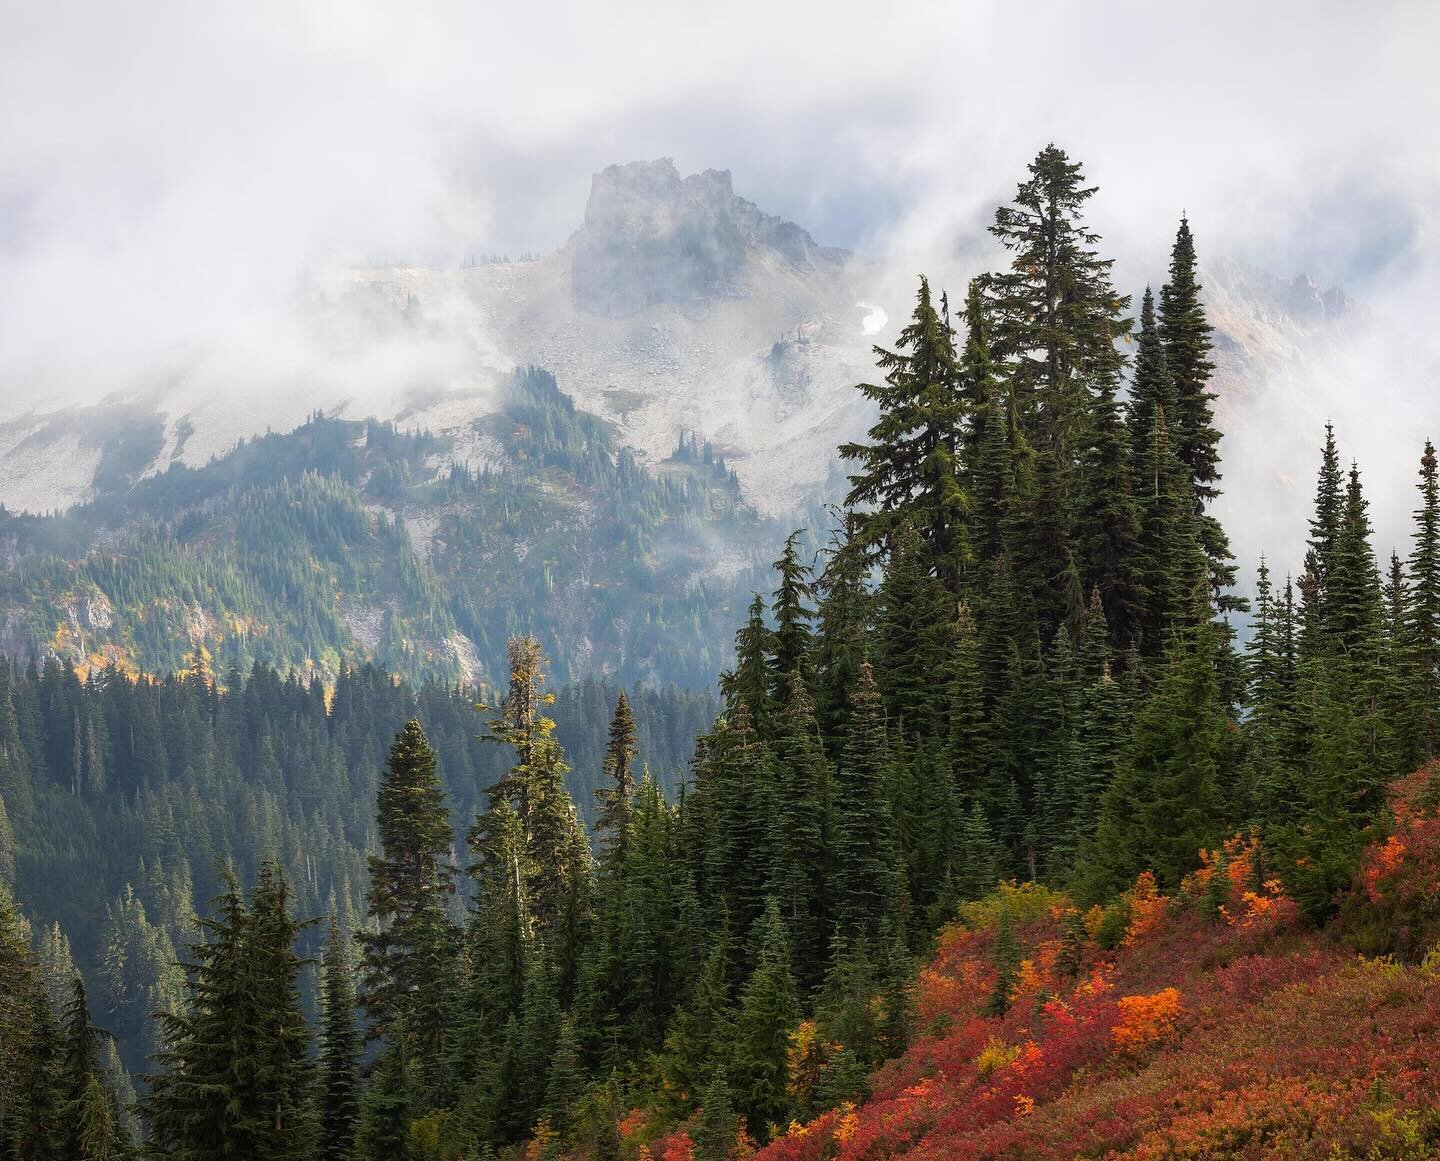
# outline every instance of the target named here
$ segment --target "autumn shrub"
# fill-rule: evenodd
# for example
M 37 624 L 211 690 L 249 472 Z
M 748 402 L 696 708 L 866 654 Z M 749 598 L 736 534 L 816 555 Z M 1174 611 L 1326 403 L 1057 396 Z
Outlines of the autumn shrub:
M 1359 870 L 1340 908 L 1342 928 L 1351 944 L 1367 954 L 1393 953 L 1408 961 L 1419 961 L 1440 939 L 1440 765 L 1431 764 L 1393 785 L 1388 800 L 1388 816 L 1372 829 L 1372 840 L 1362 854 Z
M 1118 1049 L 1128 1056 L 1137 1057 L 1146 1053 L 1153 1047 L 1173 1037 L 1182 1008 L 1180 992 L 1173 986 L 1152 994 L 1127 995 L 1116 1000 L 1121 1019 L 1112 1030 L 1112 1037 Z
M 1005 914 L 1013 925 L 1020 926 L 1044 919 L 1069 908 L 1069 902 L 1065 894 L 1032 882 L 1018 884 L 1013 882 L 999 884 L 996 890 L 979 900 L 960 904 L 958 910 L 960 924 L 971 930 L 992 930 L 999 924 L 1001 915 Z

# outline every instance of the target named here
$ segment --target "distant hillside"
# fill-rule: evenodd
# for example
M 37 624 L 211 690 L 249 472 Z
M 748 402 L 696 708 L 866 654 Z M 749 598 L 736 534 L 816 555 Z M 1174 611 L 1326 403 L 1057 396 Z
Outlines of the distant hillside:
M 264 435 L 197 469 L 178 464 L 132 483 L 119 465 L 149 437 L 142 423 L 106 450 L 115 467 L 94 501 L 54 517 L 0 514 L 0 650 L 17 655 L 54 655 L 85 670 L 112 664 L 131 671 L 174 673 L 203 645 L 218 672 L 259 662 L 333 679 L 344 663 L 375 661 L 412 676 L 471 682 L 495 677 L 486 667 L 514 632 L 537 632 L 554 662 L 557 679 L 604 672 L 624 680 L 706 686 L 726 661 L 733 629 L 772 552 L 776 531 L 747 508 L 723 459 L 692 439 L 678 440 L 671 459 L 644 471 L 605 422 L 579 411 L 546 371 L 530 370 L 507 379 L 494 412 L 468 424 L 464 437 L 489 449 L 486 465 L 468 468 L 460 439 L 385 423 L 314 417 L 288 435 Z

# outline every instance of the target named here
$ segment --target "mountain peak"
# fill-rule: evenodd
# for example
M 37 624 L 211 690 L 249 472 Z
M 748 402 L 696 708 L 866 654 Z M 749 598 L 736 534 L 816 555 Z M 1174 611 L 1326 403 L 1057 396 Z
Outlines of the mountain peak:
M 682 178 L 671 158 L 609 166 L 594 177 L 582 227 L 573 238 L 573 286 L 579 307 L 609 317 L 623 317 L 660 303 L 672 304 L 690 313 L 701 313 L 716 296 L 737 296 L 744 292 L 740 280 L 748 257 L 757 251 L 793 267 L 844 260 L 844 252 L 819 246 L 804 229 L 777 216 L 765 214 L 753 203 L 735 195 L 730 171 L 711 169 Z

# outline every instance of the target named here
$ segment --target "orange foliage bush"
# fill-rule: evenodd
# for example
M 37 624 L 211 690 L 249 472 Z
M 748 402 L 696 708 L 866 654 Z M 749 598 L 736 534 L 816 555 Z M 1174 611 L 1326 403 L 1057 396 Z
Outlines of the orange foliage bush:
M 1156 993 L 1124 996 L 1117 1001 L 1121 1021 L 1112 1029 L 1112 1036 L 1117 1047 L 1131 1056 L 1139 1056 L 1155 1044 L 1173 1037 L 1182 1008 L 1180 992 L 1174 987 L 1168 987 Z

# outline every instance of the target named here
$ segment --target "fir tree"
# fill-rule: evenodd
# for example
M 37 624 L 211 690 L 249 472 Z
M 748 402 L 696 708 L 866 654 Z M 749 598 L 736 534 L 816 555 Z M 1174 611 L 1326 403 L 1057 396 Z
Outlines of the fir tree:
M 777 899 L 791 939 L 792 963 L 797 976 L 804 985 L 818 982 L 823 953 L 822 924 L 827 913 L 826 842 L 834 781 L 821 744 L 813 706 L 799 677 L 790 683 L 790 700 L 780 716 L 774 748 L 777 760 L 777 800 L 770 846 L 774 859 L 766 890 Z
M 1414 511 L 1414 542 L 1408 561 L 1409 590 L 1404 619 L 1404 630 L 1413 699 L 1414 734 L 1408 758 L 1412 762 L 1440 753 L 1440 480 L 1437 476 L 1437 459 L 1433 444 L 1427 439 L 1422 456 L 1417 487 L 1421 497 L 1420 507 Z
M 775 900 L 769 901 L 750 938 L 758 950 L 756 965 L 742 993 L 735 1025 L 735 1044 L 731 1073 L 736 1079 L 736 1100 L 753 1135 L 763 1141 L 787 1121 L 790 1102 L 787 1090 L 789 1037 L 799 1019 L 800 1011 L 789 961 L 788 942 Z
M 928 281 L 922 276 L 913 316 L 898 338 L 896 352 L 875 347 L 878 367 L 887 374 L 882 385 L 859 384 L 866 397 L 878 405 L 880 417 L 868 433 L 870 444 L 848 443 L 840 448 L 841 457 L 858 462 L 859 471 L 850 477 L 846 505 L 857 517 L 856 543 L 870 553 L 883 552 L 896 530 L 908 522 L 917 530 L 925 546 L 926 568 L 936 572 L 952 593 L 958 591 L 959 577 L 970 552 L 965 524 L 968 502 L 961 484 L 960 448 L 966 416 L 952 334 L 934 307 Z
M 122 1122 L 117 1101 L 106 1085 L 102 1049 L 111 1034 L 93 1024 L 83 980 L 76 974 L 71 980 L 71 992 L 60 1028 L 61 1046 L 59 1065 L 60 1126 L 59 1141 L 60 1155 L 78 1161 L 108 1161 L 129 1156 L 131 1145 Z
M 865 585 L 866 567 L 859 543 L 852 538 L 854 516 L 847 513 L 845 531 L 835 531 L 817 587 L 820 597 L 817 610 L 815 695 L 816 715 L 827 750 L 833 759 L 839 754 L 845 730 L 849 695 L 868 650 L 871 597 Z
M 721 690 L 732 713 L 740 703 L 745 706 L 751 722 L 763 737 L 767 735 L 774 708 L 773 635 L 765 622 L 766 610 L 763 598 L 754 593 L 745 624 L 736 633 L 736 668 L 720 677 Z
M 414 1107 L 415 1079 L 413 1069 L 405 1057 L 402 1044 L 387 1044 L 375 1062 L 360 1108 L 360 1118 L 356 1138 L 355 1161 L 392 1161 L 407 1155 L 409 1128 Z
M 1207 319 L 1201 297 L 1194 242 L 1187 219 L 1182 217 L 1172 251 L 1168 281 L 1162 289 L 1159 314 L 1159 329 L 1164 342 L 1166 367 L 1172 381 L 1175 405 L 1173 419 L 1176 455 L 1187 470 L 1194 498 L 1198 535 L 1209 564 L 1212 590 L 1219 609 L 1241 610 L 1243 602 L 1223 592 L 1234 584 L 1236 571 L 1227 536 L 1218 521 L 1205 511 L 1218 496 L 1220 434 L 1213 417 L 1214 393 L 1209 390 L 1209 378 L 1215 367 L 1209 357 L 1213 347 L 1212 328 Z
M 837 916 L 846 930 L 863 931 L 873 929 L 894 904 L 899 887 L 897 879 L 898 854 L 895 847 L 894 824 L 886 791 L 886 778 L 890 757 L 882 704 L 870 665 L 863 663 L 852 694 L 846 746 L 835 775 L 836 842 L 834 900 Z
M 299 1006 L 298 977 L 303 964 L 293 949 L 298 926 L 290 915 L 288 887 L 277 865 L 263 864 L 248 904 L 232 879 L 218 902 L 218 915 L 202 922 L 203 940 L 192 947 L 186 982 L 189 1004 L 183 1013 L 162 1015 L 168 1047 L 157 1056 L 162 1070 L 150 1077 L 150 1093 L 141 1104 L 154 1150 L 180 1161 L 233 1157 L 266 1161 L 310 1157 L 318 1137 L 312 1102 L 312 1069 L 309 1059 L 309 1033 Z
M 455 891 L 455 869 L 450 861 L 453 834 L 436 768 L 437 759 L 418 721 L 412 719 L 395 738 L 377 796 L 377 823 L 381 854 L 369 856 L 370 886 L 368 913 L 375 928 L 358 933 L 363 967 L 360 1001 L 372 1021 L 371 1036 L 402 1034 L 423 1049 L 428 1058 L 437 1062 L 443 1052 L 447 998 L 453 981 L 457 937 L 446 913 L 447 899 Z
M 1151 473 L 1151 448 L 1158 415 L 1174 416 L 1177 411 L 1173 383 L 1166 360 L 1165 347 L 1154 312 L 1154 296 L 1147 285 L 1142 302 L 1127 413 L 1132 479 L 1144 481 Z
M 732 1108 L 728 1081 L 723 1067 L 716 1067 L 703 1091 L 701 1116 L 695 1132 L 695 1161 L 726 1161 L 731 1155 L 738 1132 L 738 1123 Z
M 333 913 L 330 920 L 328 941 L 322 965 L 321 994 L 321 1040 L 318 1059 L 318 1099 L 321 1135 L 319 1156 L 326 1161 L 346 1161 L 350 1156 L 359 1115 L 358 1094 L 358 1068 L 360 1037 L 355 1020 L 356 997 L 350 954 Z
M 1121 360 L 1114 344 L 1130 330 L 1124 315 L 1129 299 L 1115 293 L 1110 280 L 1111 261 L 1100 258 L 1093 248 L 1100 238 L 1082 222 L 1083 207 L 1096 190 L 1085 185 L 1081 166 L 1051 143 L 1029 165 L 1029 177 L 1018 186 L 1013 205 L 999 207 L 991 232 L 1012 255 L 1010 269 L 987 280 L 995 326 L 993 347 L 1007 365 L 1010 382 L 1031 425 L 1032 438 L 1046 451 L 1058 474 L 1056 489 L 1061 497 L 1067 494 L 1069 466 L 1089 414 L 1089 392 L 1096 382 L 1113 381 Z
M 730 1002 L 729 981 L 729 941 L 723 930 L 706 958 L 689 1004 L 677 1012 L 667 1033 L 661 1067 L 670 1091 L 691 1103 L 702 1100 L 701 1091 L 713 1075 L 714 1064 L 728 1053 L 734 1043 L 734 1010 Z
M 1175 638 L 1156 689 L 1137 713 L 1129 756 L 1102 800 L 1095 838 L 1083 848 L 1078 876 L 1086 898 L 1101 898 L 1125 888 L 1141 870 L 1152 869 L 1162 884 L 1174 888 L 1193 867 L 1201 847 L 1213 847 L 1226 827 L 1220 766 L 1226 721 L 1215 672 L 1215 631 L 1207 621 Z
M 815 598 L 815 585 L 810 569 L 801 561 L 797 542 L 804 530 L 797 530 L 787 537 L 781 557 L 772 566 L 779 575 L 779 584 L 772 596 L 772 612 L 776 625 L 772 638 L 774 652 L 771 666 L 774 678 L 773 703 L 782 707 L 790 703 L 793 681 L 797 676 L 808 690 L 813 681 L 814 647 L 812 627 L 815 611 L 811 604 Z
M 1314 515 L 1310 524 L 1308 567 L 1314 578 L 1313 612 L 1321 624 L 1327 624 L 1326 592 L 1344 514 L 1344 482 L 1332 425 L 1327 422 L 1321 467 L 1318 476 Z
M 608 844 L 615 857 L 623 859 L 629 830 L 632 801 L 637 781 L 635 775 L 636 727 L 628 699 L 622 689 L 618 696 L 609 729 L 609 737 L 601 772 L 610 780 L 611 785 L 602 787 L 595 792 L 599 807 L 594 827 L 597 832 L 608 832 Z
M 1098 381 L 1080 459 L 1082 482 L 1079 510 L 1076 519 L 1076 544 L 1081 563 L 1081 577 L 1087 591 L 1098 591 L 1111 644 L 1121 653 L 1138 644 L 1141 636 L 1146 592 L 1137 566 L 1140 537 L 1139 516 L 1134 502 L 1124 429 L 1115 396 L 1116 382 L 1107 376 Z

